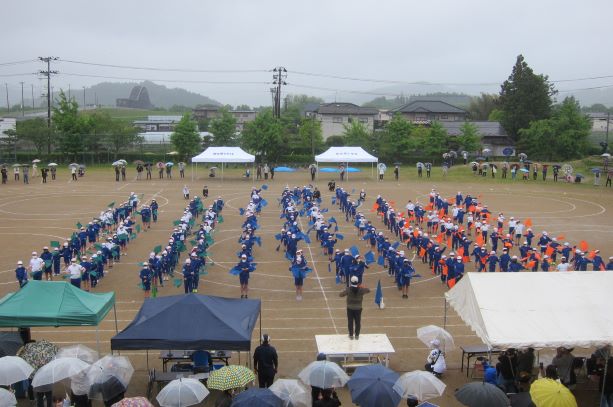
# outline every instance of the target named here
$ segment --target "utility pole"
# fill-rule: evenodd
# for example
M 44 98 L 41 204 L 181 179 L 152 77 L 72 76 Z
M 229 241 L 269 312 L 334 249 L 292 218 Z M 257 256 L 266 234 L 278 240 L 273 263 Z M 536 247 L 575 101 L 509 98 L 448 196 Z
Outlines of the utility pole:
M 284 81 L 287 77 L 287 72 L 286 68 L 278 66 L 273 69 L 273 84 L 276 85 L 275 101 L 273 109 L 273 113 L 275 117 L 279 118 L 281 113 L 281 87 L 288 84 Z
M 26 116 L 25 115 L 24 110 L 24 81 L 20 82 L 21 86 L 21 107 L 22 117 Z
M 71 86 L 72 85 L 68 84 L 68 100 L 71 101 Z
M 87 87 L 83 86 L 83 108 L 81 109 L 85 109 L 86 103 L 86 88 Z
M 31 89 L 32 105 L 32 109 L 34 112 L 35 107 L 34 94 L 34 86 L 35 85 L 31 84 Z
M 49 131 L 48 132 L 48 137 L 47 144 L 48 154 L 52 153 L 51 152 L 51 134 L 50 130 L 51 124 L 51 99 L 52 95 L 51 80 L 51 75 L 58 74 L 58 71 L 51 71 L 50 66 L 51 61 L 55 61 L 59 59 L 58 57 L 39 57 L 38 59 L 43 62 L 47 64 L 47 70 L 40 70 L 38 73 L 47 77 L 47 123 Z
M 10 112 L 10 106 L 8 90 L 8 85 L 5 81 L 6 100 L 7 108 L 7 112 Z

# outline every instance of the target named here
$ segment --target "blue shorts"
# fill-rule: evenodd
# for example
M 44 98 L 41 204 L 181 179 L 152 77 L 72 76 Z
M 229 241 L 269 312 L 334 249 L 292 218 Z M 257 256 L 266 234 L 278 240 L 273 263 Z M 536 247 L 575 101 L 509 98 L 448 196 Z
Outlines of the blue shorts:
M 295 286 L 303 286 L 303 283 L 304 279 L 302 277 L 298 278 L 296 278 L 295 276 L 294 281 Z
M 247 285 L 249 280 L 249 276 L 247 273 L 246 275 L 242 273 L 240 274 L 239 275 L 239 280 L 241 285 Z

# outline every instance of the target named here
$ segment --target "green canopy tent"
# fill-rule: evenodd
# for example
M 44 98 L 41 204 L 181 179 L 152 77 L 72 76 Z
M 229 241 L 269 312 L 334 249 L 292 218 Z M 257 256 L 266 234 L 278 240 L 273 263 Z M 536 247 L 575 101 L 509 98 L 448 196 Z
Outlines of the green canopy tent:
M 89 293 L 75 287 L 68 282 L 36 281 L 31 281 L 17 292 L 8 294 L 0 300 L 0 327 L 16 327 L 21 328 L 58 326 L 96 326 L 98 349 L 99 345 L 98 325 L 106 316 L 112 308 L 114 313 L 116 331 L 118 331 L 115 304 L 115 293 Z

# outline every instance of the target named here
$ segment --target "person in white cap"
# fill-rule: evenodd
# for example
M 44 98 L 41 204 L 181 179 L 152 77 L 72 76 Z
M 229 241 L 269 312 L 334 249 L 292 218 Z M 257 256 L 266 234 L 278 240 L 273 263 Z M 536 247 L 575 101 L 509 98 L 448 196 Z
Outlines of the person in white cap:
M 35 250 L 32 254 L 29 264 L 29 270 L 32 274 L 33 280 L 42 280 L 43 269 L 44 265 L 44 261 L 38 255 Z
M 78 288 L 81 288 L 81 282 L 82 274 L 87 270 L 78 263 L 76 258 L 72 258 L 71 263 L 64 272 L 65 273 L 70 275 L 70 281 L 72 285 Z
M 22 288 L 26 285 L 28 281 L 28 277 L 27 270 L 23 265 L 23 260 L 22 262 L 21 260 L 17 262 L 17 267 L 15 270 L 16 278 L 19 284 L 19 287 Z
M 347 297 L 347 313 L 348 323 L 349 339 L 353 340 L 355 335 L 355 339 L 359 339 L 359 335 L 361 330 L 361 319 L 363 296 L 371 291 L 369 288 L 358 286 L 358 280 L 357 276 L 352 276 L 350 280 L 350 286 L 341 291 L 339 295 L 341 297 Z
M 432 349 L 427 357 L 425 368 L 428 371 L 432 372 L 435 376 L 440 377 L 444 373 L 446 369 L 446 365 L 444 352 L 440 348 L 440 341 L 437 339 L 435 339 L 430 342 Z

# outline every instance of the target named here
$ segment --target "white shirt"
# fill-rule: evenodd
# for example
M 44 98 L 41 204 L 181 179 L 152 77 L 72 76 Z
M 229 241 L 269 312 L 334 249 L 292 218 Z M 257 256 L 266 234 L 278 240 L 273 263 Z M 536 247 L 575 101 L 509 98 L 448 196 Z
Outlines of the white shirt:
M 70 278 L 73 279 L 77 279 L 81 278 L 81 273 L 86 270 L 83 267 L 78 264 L 74 263 L 73 263 L 67 267 L 66 272 L 70 274 Z
M 433 349 L 429 354 L 427 358 L 427 363 L 434 364 L 433 367 L 434 372 L 441 374 L 445 372 L 446 368 L 446 364 L 445 360 L 444 353 L 438 349 Z
M 570 265 L 569 263 L 561 263 L 556 266 L 557 271 L 562 272 L 569 271 Z
M 524 226 L 523 223 L 517 223 L 515 227 L 515 234 L 518 235 L 522 235 L 523 233 Z
M 31 271 L 34 272 L 40 271 L 42 270 L 44 265 L 44 261 L 39 257 L 34 257 L 36 258 L 31 258 L 29 263 Z
M 411 203 L 409 203 L 406 205 L 406 209 L 410 211 L 413 211 L 415 208 L 415 204 Z

